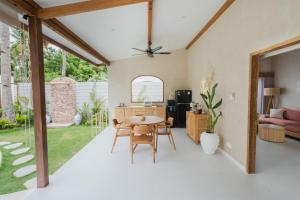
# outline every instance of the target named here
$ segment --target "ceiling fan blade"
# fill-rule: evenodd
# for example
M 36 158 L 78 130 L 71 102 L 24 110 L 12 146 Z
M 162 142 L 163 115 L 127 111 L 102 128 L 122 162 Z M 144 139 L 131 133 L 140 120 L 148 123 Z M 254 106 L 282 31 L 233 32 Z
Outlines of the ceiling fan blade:
M 143 50 L 136 48 L 132 48 L 133 50 L 142 51 L 140 52 L 145 52 L 145 50 Z
M 145 55 L 147 53 L 142 53 L 138 54 L 134 54 L 131 56 L 136 56 Z
M 162 46 L 159 46 L 153 49 L 152 48 L 152 52 L 155 52 L 163 48 Z
M 162 54 L 166 55 L 173 54 L 170 52 L 158 52 L 153 54 Z

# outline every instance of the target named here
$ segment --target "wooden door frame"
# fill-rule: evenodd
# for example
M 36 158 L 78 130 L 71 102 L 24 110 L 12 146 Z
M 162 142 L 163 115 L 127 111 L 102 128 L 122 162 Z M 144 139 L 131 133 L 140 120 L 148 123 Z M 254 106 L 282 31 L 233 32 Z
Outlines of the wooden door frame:
M 248 125 L 247 148 L 247 158 L 246 169 L 247 173 L 252 174 L 256 173 L 256 138 L 258 119 L 256 110 L 257 110 L 258 83 L 259 76 L 260 58 L 265 55 L 271 52 L 285 48 L 300 43 L 300 35 L 295 37 L 268 47 L 252 53 L 250 55 L 249 86 L 248 109 Z

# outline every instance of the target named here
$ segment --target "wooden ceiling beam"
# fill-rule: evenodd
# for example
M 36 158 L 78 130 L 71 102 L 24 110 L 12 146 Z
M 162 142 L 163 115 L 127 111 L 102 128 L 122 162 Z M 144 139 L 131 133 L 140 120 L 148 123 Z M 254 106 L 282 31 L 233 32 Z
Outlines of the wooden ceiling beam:
M 226 0 L 226 1 L 222 6 L 217 12 L 208 22 L 201 30 L 193 39 L 186 47 L 186 50 L 190 48 L 206 31 L 211 27 L 224 12 L 233 4 L 235 0 Z
M 148 48 L 150 48 L 152 44 L 152 26 L 153 22 L 152 24 L 153 14 L 153 0 L 148 0 Z
M 110 65 L 110 61 L 107 59 L 88 44 L 84 41 L 58 20 L 56 19 L 47 19 L 49 20 L 44 20 L 43 23 L 49 27 L 51 29 L 61 35 L 66 39 L 70 41 L 96 58 L 100 60 L 107 65 Z M 32 0 L 21 0 L 23 1 L 17 0 L 8 0 L 10 3 L 14 5 L 25 13 L 29 15 L 36 15 L 37 11 L 43 8 L 40 6 Z
M 68 4 L 57 6 L 39 9 L 37 12 L 37 16 L 43 19 L 48 19 L 65 16 L 77 14 L 92 11 L 106 9 L 116 7 L 145 2 L 148 0 L 88 0 L 90 1 L 85 1 L 81 2 Z

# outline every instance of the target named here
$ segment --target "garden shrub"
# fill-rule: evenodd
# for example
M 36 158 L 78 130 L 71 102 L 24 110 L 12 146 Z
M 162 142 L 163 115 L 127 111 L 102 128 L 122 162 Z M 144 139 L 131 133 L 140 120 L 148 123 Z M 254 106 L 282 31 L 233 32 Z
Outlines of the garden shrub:
M 11 123 L 7 120 L 5 119 L 0 119 L 0 129 L 5 129 L 5 126 Z
M 4 129 L 13 128 L 17 127 L 17 124 L 12 123 L 5 119 L 0 119 L 0 129 Z
M 28 118 L 24 115 L 17 114 L 16 117 L 16 121 L 18 125 L 24 125 L 27 119 Z

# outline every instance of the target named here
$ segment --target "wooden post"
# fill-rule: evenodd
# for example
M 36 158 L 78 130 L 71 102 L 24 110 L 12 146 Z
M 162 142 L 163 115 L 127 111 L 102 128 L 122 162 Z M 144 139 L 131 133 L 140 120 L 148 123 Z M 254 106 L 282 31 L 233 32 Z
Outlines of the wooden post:
M 258 80 L 259 76 L 259 58 L 261 58 L 257 55 L 251 55 L 250 58 L 250 66 L 249 87 L 249 94 L 248 115 L 248 131 L 247 152 L 247 164 L 246 169 L 248 174 L 254 174 L 256 171 L 256 137 L 258 121 L 257 112 L 256 113 L 257 107 Z
M 34 16 L 29 16 L 29 38 L 31 66 L 32 80 L 33 109 L 34 111 L 34 128 L 35 134 L 36 154 L 37 176 L 37 187 L 45 187 L 49 184 L 48 167 L 47 131 L 46 122 L 46 116 L 45 93 L 44 71 L 43 50 L 43 40 L 41 19 Z

